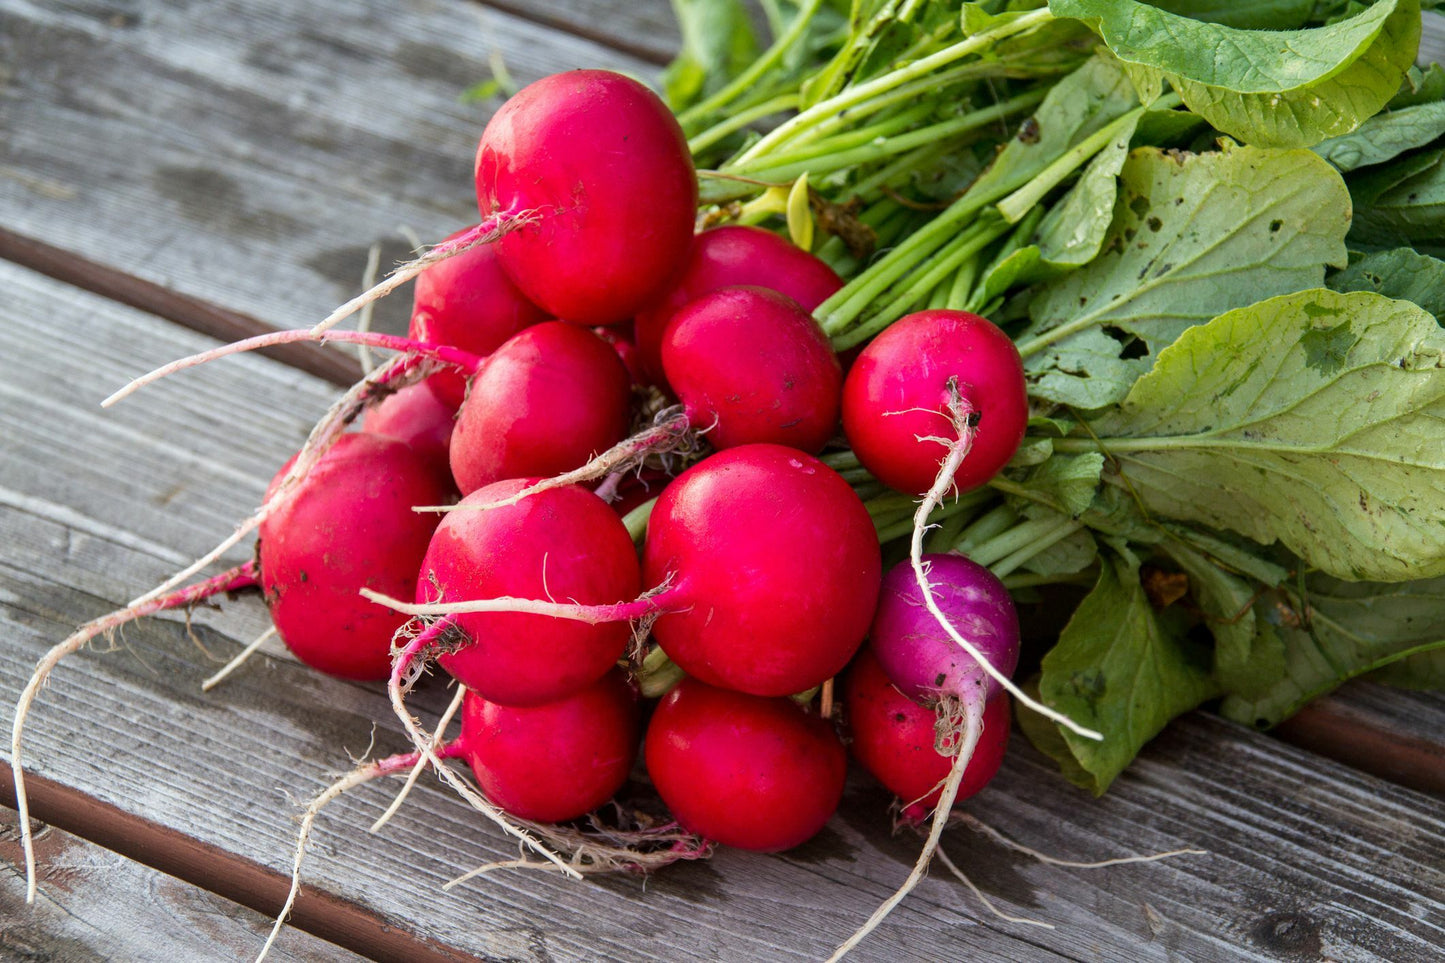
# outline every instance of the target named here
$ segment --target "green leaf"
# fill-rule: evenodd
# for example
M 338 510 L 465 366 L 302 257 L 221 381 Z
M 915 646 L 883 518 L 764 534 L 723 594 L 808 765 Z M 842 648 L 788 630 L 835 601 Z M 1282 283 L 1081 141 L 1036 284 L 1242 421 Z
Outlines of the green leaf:
M 677 112 L 717 91 L 745 69 L 758 56 L 758 45 L 745 6 L 738 0 L 671 0 L 682 36 L 682 51 L 664 71 L 662 85 L 669 106 Z
M 1104 459 L 1097 451 L 1072 455 L 1054 455 L 1033 471 L 1022 484 L 1024 488 L 1050 498 L 1072 516 L 1078 517 L 1090 508 L 1099 485 Z
M 1356 214 L 1349 236 L 1351 243 L 1372 247 L 1410 246 L 1427 253 L 1445 253 L 1445 150 L 1405 157 L 1381 170 L 1378 175 L 1353 178 L 1350 184 L 1356 207 Z
M 1310 564 L 1342 578 L 1392 581 L 1445 574 L 1445 442 L 1445 336 L 1434 318 L 1414 304 L 1364 292 L 1344 294 L 1320 289 L 1282 296 L 1230 312 L 1189 331 L 1159 356 L 1152 371 L 1138 381 L 1120 407 L 1092 423 L 1096 434 L 1150 514 L 1235 531 L 1266 546 L 1277 540 Z M 1055 442 L 1055 450 L 1086 450 L 1092 441 Z
M 1337 291 L 1371 291 L 1391 298 L 1412 301 L 1431 313 L 1439 320 L 1445 317 L 1445 261 L 1417 252 L 1410 248 L 1397 248 L 1369 254 L 1328 278 L 1327 285 Z
M 1149 0 L 1150 5 L 1184 17 L 1244 29 L 1286 30 L 1299 27 L 1309 20 L 1314 11 L 1316 0 L 1201 0 Z
M 1424 146 L 1445 133 L 1445 100 L 1377 114 L 1351 133 L 1324 141 L 1312 148 L 1341 171 L 1348 172 L 1356 168 L 1385 162 L 1408 150 Z
M 1150 369 L 1146 359 L 1120 357 L 1122 343 L 1098 328 L 1090 328 L 1056 343 L 1025 359 L 1026 379 L 1031 397 L 1086 410 L 1099 409 L 1116 402 L 1126 394 L 1130 385 Z
M 1179 539 L 1168 539 L 1159 547 L 1172 558 L 1189 577 L 1191 597 L 1206 616 L 1206 624 L 1215 639 L 1213 675 L 1227 692 L 1256 696 L 1283 675 L 1285 668 L 1284 646 L 1273 632 L 1261 633 L 1257 628 L 1254 607 L 1257 592 L 1253 584 L 1226 571 L 1214 562 Z
M 1010 140 L 989 167 L 975 182 L 971 190 L 987 196 L 1000 196 L 1027 183 L 1072 147 L 1139 106 L 1132 83 L 1112 58 L 1095 56 L 1053 85 L 1033 116 L 1021 126 L 1019 135 Z
M 1260 604 L 1259 615 L 1270 621 L 1284 643 L 1287 673 L 1264 693 L 1251 699 L 1233 695 L 1222 702 L 1221 713 L 1234 720 L 1263 728 L 1289 717 L 1310 701 L 1338 687 L 1342 682 L 1416 654 L 1439 653 L 1445 645 L 1445 579 L 1439 578 L 1388 585 L 1344 582 L 1318 575 L 1308 580 L 1305 592 L 1285 591 L 1271 604 Z
M 1111 221 L 1118 192 L 1118 176 L 1126 160 L 1130 141 L 1138 123 L 1136 119 L 1089 162 L 1073 187 L 1042 217 L 1031 243 L 1018 249 L 990 267 L 974 293 L 971 303 L 981 305 L 1000 296 L 1013 287 L 1056 276 L 1086 264 L 1097 256 L 1103 245 Z
M 1445 648 L 1438 648 L 1403 657 L 1369 674 L 1369 678 L 1373 681 L 1400 688 L 1427 690 L 1445 690 Z
M 1105 555 L 1096 586 L 1080 604 L 1055 646 L 1043 659 L 1040 691 L 1043 703 L 1104 734 L 1103 741 L 1087 740 L 1067 731 L 1060 731 L 1072 760 L 1090 776 L 1086 787 L 1101 794 L 1134 757 L 1170 720 L 1217 694 L 1208 672 L 1207 655 L 1186 642 L 1184 621 L 1167 612 L 1162 618 L 1152 609 L 1139 579 L 1137 560 Z
M 1062 776 L 1074 785 L 1097 793 L 1097 780 L 1076 759 L 1064 737 L 1062 729 L 1043 716 L 1029 709 L 1020 702 L 1015 702 L 1015 717 L 1021 730 L 1033 746 L 1058 764 Z M 1036 675 L 1022 686 L 1023 690 L 1033 698 L 1039 699 L 1039 679 Z
M 1144 339 L 1153 355 L 1191 326 L 1262 298 L 1321 285 L 1326 263 L 1343 265 L 1347 259 L 1343 238 L 1349 222 L 1350 200 L 1340 175 L 1313 152 L 1238 147 L 1224 152 L 1188 154 L 1143 148 L 1132 151 L 1119 176 L 1122 186 L 1102 254 L 1088 265 L 1042 287 L 1029 305 L 1033 322 L 1018 339 L 1034 397 L 1092 409 L 1119 401 L 1149 362 L 1119 360 L 1127 338 L 1111 337 L 1100 332 L 1103 326 Z
M 1249 30 L 1191 19 L 1133 0 L 1051 0 L 1050 8 L 1057 16 L 1078 18 L 1090 24 L 1120 60 L 1137 68 L 1135 76 L 1152 71 L 1168 81 L 1189 107 L 1220 130 L 1246 142 L 1262 146 L 1305 147 L 1351 131 L 1395 96 L 1416 55 L 1420 34 L 1419 0 L 1382 0 L 1354 16 L 1328 26 L 1288 31 Z
M 1445 70 L 1436 62 L 1425 68 L 1413 67 L 1407 71 L 1404 87 L 1387 105 L 1387 109 L 1396 109 L 1445 99 Z

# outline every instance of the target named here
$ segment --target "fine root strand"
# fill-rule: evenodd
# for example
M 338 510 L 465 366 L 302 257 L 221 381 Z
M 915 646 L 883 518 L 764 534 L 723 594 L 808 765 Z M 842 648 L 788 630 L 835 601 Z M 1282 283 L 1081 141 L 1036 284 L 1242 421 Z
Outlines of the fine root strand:
M 123 608 L 86 623 L 61 642 L 54 646 L 41 658 L 17 701 L 12 726 L 10 759 L 26 872 L 26 902 L 34 903 L 37 892 L 36 864 L 22 760 L 24 724 L 34 701 L 59 662 L 98 636 L 109 636 L 128 622 L 160 611 L 193 605 L 214 595 L 254 587 L 259 581 L 259 572 L 254 562 L 247 562 L 186 589 Z
M 946 633 L 992 678 L 1022 704 L 1085 738 L 1102 740 L 1102 734 L 1078 724 L 1066 715 L 1044 705 L 1028 695 L 1004 673 L 996 667 L 967 639 L 959 632 L 939 606 L 933 594 L 926 567 L 922 560 L 924 537 L 929 528 L 928 517 L 953 487 L 953 479 L 971 448 L 976 431 L 972 417 L 975 413 L 961 395 L 954 380 L 950 379 L 949 385 L 952 397 L 948 408 L 958 436 L 954 439 L 935 439 L 948 446 L 948 454 L 942 463 L 933 485 L 920 502 L 915 513 L 910 549 L 910 561 L 926 607 Z
M 404 784 L 388 807 L 370 827 L 368 831 L 374 834 L 380 831 L 399 809 L 415 785 L 428 763 L 428 758 L 424 755 L 419 755 Z M 458 683 L 456 692 L 451 702 L 440 718 L 432 742 L 432 750 L 439 750 L 443 744 L 445 732 L 464 701 L 466 689 Z
M 1187 855 L 1209 855 L 1208 851 L 1194 848 L 1183 848 L 1140 856 L 1118 857 L 1095 861 L 1077 861 L 1058 858 L 1041 852 L 1016 841 L 971 814 L 960 812 L 953 814 L 952 820 L 989 837 L 1001 845 L 1031 857 L 1044 864 L 1067 868 L 1086 869 L 1096 869 L 1119 865 L 1146 863 Z
M 1012 915 L 998 908 L 970 878 L 953 862 L 941 846 L 936 853 L 937 857 L 960 881 L 964 883 L 983 906 L 995 917 L 1010 923 L 1029 925 L 1052 930 L 1056 928 L 1053 924 L 1040 920 Z
M 214 674 L 201 683 L 201 692 L 208 692 L 231 674 L 262 647 L 269 640 L 277 635 L 277 628 L 273 625 L 246 646 L 233 658 Z
M 428 651 L 453 624 L 450 619 L 442 619 L 430 625 L 395 656 L 391 676 L 388 683 L 388 695 L 393 709 L 419 753 L 432 765 L 440 777 L 476 810 L 546 859 L 554 863 L 568 876 L 581 880 L 581 875 L 527 829 L 514 821 L 461 778 L 434 750 L 432 737 L 405 705 L 405 696 L 423 670 L 423 665 L 418 664 L 418 656 Z
M 264 960 L 281 932 L 300 893 L 302 867 L 313 824 L 321 810 L 334 799 L 349 790 L 379 777 L 397 772 L 411 765 L 414 754 L 403 754 L 374 762 L 361 765 L 329 786 L 311 800 L 301 815 L 293 858 L 293 866 L 288 894 L 268 936 L 256 959 L 256 963 Z
M 916 886 L 926 874 L 933 855 L 938 851 L 942 833 L 949 820 L 949 815 L 960 788 L 965 771 L 983 732 L 982 701 L 968 701 L 963 705 L 964 721 L 962 742 L 956 753 L 940 798 L 934 811 L 931 827 L 918 859 L 909 875 L 899 889 L 880 905 L 863 925 L 830 956 L 828 963 L 839 961 L 877 927 Z
M 656 417 L 653 426 L 619 443 L 579 468 L 538 482 L 526 487 L 506 498 L 491 502 L 474 504 L 463 503 L 447 506 L 418 506 L 414 510 L 421 512 L 439 512 L 488 510 L 514 505 L 526 498 L 548 490 L 620 474 L 640 467 L 651 456 L 692 453 L 698 446 L 698 434 L 692 431 L 687 416 L 679 405 L 662 410 Z

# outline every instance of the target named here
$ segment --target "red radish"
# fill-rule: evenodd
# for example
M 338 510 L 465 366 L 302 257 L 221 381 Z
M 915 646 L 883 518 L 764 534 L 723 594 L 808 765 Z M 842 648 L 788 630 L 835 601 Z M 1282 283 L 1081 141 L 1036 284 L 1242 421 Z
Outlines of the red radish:
M 612 347 L 628 371 L 633 387 L 646 388 L 654 383 L 654 379 L 646 372 L 637 346 L 630 325 L 620 325 L 612 327 L 597 327 L 593 331 Z
M 437 361 L 470 373 L 472 384 L 454 426 L 449 453 L 452 471 L 464 494 L 497 480 L 531 474 L 554 474 L 586 464 L 592 454 L 615 444 L 625 434 L 630 414 L 631 391 L 627 371 L 615 352 L 591 331 L 558 322 L 545 322 L 522 330 L 484 359 L 457 348 L 372 332 L 291 330 L 259 336 L 175 361 L 139 378 L 106 400 L 107 406 L 141 386 L 176 371 L 225 356 L 271 345 L 308 341 L 356 343 L 409 353 L 383 371 L 375 372 L 363 386 L 375 391 L 423 360 Z M 316 431 L 341 424 L 333 414 Z
M 813 318 L 788 296 L 759 287 L 730 287 L 706 294 L 680 308 L 668 323 L 662 345 L 662 364 L 692 426 L 708 430 L 707 439 L 718 449 L 759 442 L 784 444 L 816 455 L 833 436 L 837 427 L 842 379 L 841 368 L 826 336 Z
M 874 655 L 890 679 L 909 699 L 933 705 L 942 694 L 964 699 L 973 688 L 984 686 L 988 700 L 1000 694 L 1001 685 L 945 633 L 923 603 L 921 591 L 910 565 L 897 565 L 884 576 L 878 609 L 870 633 Z M 961 555 L 932 554 L 921 557 L 935 601 L 952 623 L 1004 676 L 1012 676 L 1018 662 L 1020 639 L 1017 611 L 1006 588 L 987 568 Z
M 779 236 L 758 227 L 729 225 L 703 231 L 694 238 L 683 273 L 662 297 L 636 314 L 635 340 L 646 371 L 656 382 L 662 383 L 664 376 L 661 357 L 663 332 L 676 311 L 692 300 L 722 288 L 742 285 L 763 287 L 789 296 L 808 313 L 843 286 L 843 281 L 826 263 Z
M 881 578 L 881 551 L 866 508 L 839 474 L 808 454 L 777 445 L 745 445 L 715 454 L 687 470 L 663 491 L 651 515 L 643 559 L 646 585 L 672 584 L 659 600 L 664 610 L 652 630 L 665 651 L 685 672 L 711 684 L 765 696 L 789 695 L 818 685 L 842 669 L 861 643 L 873 614 Z
M 641 585 L 637 555 L 631 538 L 617 515 L 603 501 L 584 489 L 571 486 L 554 489 L 512 505 L 483 511 L 451 511 L 439 525 L 422 562 L 415 595 L 422 602 L 507 598 L 608 605 L 636 597 Z M 562 699 L 597 681 L 622 655 L 630 634 L 626 621 L 586 622 L 512 610 L 468 613 L 454 617 L 469 643 L 438 659 L 448 672 L 488 701 L 513 706 L 533 706 Z M 484 504 L 504 497 L 525 486 L 525 480 L 509 480 L 478 489 L 460 504 Z
M 626 781 L 636 757 L 640 732 L 640 717 L 637 694 L 622 672 L 615 668 L 587 687 L 561 700 L 531 707 L 507 707 L 486 700 L 469 691 L 462 709 L 462 733 L 456 753 L 466 759 L 486 797 L 508 814 L 527 820 L 559 822 L 582 816 L 608 801 Z
M 298 491 L 262 523 L 259 540 L 260 579 L 279 635 L 302 662 L 327 673 L 350 679 L 384 679 L 389 675 L 391 638 L 408 619 L 357 594 L 362 587 L 390 595 L 406 593 L 411 586 L 436 526 L 436 517 L 412 511 L 413 506 L 437 504 L 452 497 L 449 485 L 406 444 L 380 435 L 354 434 L 341 437 L 314 468 Z M 274 479 L 273 485 L 286 475 L 290 463 Z
M 630 416 L 631 393 L 628 372 L 614 350 L 589 330 L 560 322 L 547 322 L 524 329 L 496 350 L 478 369 L 458 417 L 451 442 L 451 470 L 464 495 L 493 482 L 530 475 L 552 476 L 584 465 L 595 454 L 609 449 L 626 435 Z
M 935 807 L 930 831 L 914 868 L 900 888 L 833 954 L 836 961 L 872 931 L 924 876 L 941 839 L 942 831 L 985 732 L 990 677 L 1003 681 L 1010 692 L 1018 691 L 1006 678 L 1017 663 L 1019 643 L 1016 614 L 1005 592 L 1000 597 L 992 592 L 998 581 L 985 569 L 973 563 L 958 564 L 921 554 L 921 519 L 915 525 L 911 558 L 889 573 L 869 638 L 882 669 L 891 663 L 905 666 L 910 686 L 921 676 L 937 701 L 936 742 L 956 747 Z M 939 641 L 957 643 L 975 662 L 939 650 Z M 957 626 L 977 636 L 987 652 L 964 637 Z
M 27 872 L 27 901 L 33 901 L 36 890 L 35 868 L 22 763 L 22 736 L 29 707 L 59 661 L 97 636 L 111 633 L 130 621 L 161 611 L 190 606 L 220 594 L 264 587 L 275 628 L 304 662 L 347 678 L 386 678 L 391 635 L 405 619 L 357 594 L 362 587 L 385 589 L 414 577 L 396 572 L 417 566 L 435 523 L 411 510 L 415 497 L 427 501 L 450 498 L 448 484 L 408 444 L 378 435 L 354 434 L 341 436 L 319 459 L 311 471 L 265 512 L 258 515 L 261 534 L 258 558 L 185 588 L 150 592 L 122 609 L 87 623 L 44 655 L 19 698 L 13 720 L 10 762 L 14 779 Z M 299 454 L 273 478 L 266 502 L 270 503 Z M 339 528 L 348 537 L 335 545 L 316 545 L 317 536 L 330 540 Z M 289 527 L 283 532 L 276 528 L 278 519 Z
M 457 410 L 443 401 L 434 391 L 430 381 L 402 387 L 367 409 L 360 424 L 363 432 L 391 437 L 409 444 L 419 454 L 444 472 L 449 472 L 449 446 Z
M 757 697 L 715 688 L 690 677 L 681 681 L 657 706 L 649 725 L 645 746 L 646 769 L 664 802 L 682 825 L 705 838 L 739 848 L 768 852 L 793 848 L 815 835 L 835 811 L 843 791 L 847 755 L 828 721 L 806 713 L 790 699 Z
M 936 750 L 937 713 L 905 696 L 891 682 L 869 646 L 864 648 L 854 661 L 842 690 L 852 753 L 874 777 L 903 802 L 902 817 L 910 823 L 921 822 L 937 804 L 951 767 L 951 759 Z M 1001 764 L 1009 736 L 1009 699 L 1004 693 L 989 699 L 984 706 L 982 735 L 962 775 L 956 802 L 975 795 L 993 778 Z
M 902 491 L 923 496 L 914 517 L 910 559 L 921 603 L 951 640 L 1001 686 L 1022 703 L 1089 739 L 1102 737 L 1022 693 L 948 618 L 933 595 L 921 555 L 928 516 L 950 491 L 966 491 L 984 484 L 1011 459 L 1023 436 L 1028 421 L 1028 403 L 1021 360 L 1012 340 L 991 322 L 967 312 L 938 309 L 911 314 L 890 325 L 861 352 L 844 382 L 843 429 L 860 462 L 881 481 Z
M 525 87 L 505 103 L 487 124 L 477 151 L 475 169 L 479 210 L 487 223 L 511 227 L 496 242 L 506 272 L 531 301 L 558 317 L 589 326 L 625 321 L 663 290 L 681 268 L 691 239 L 698 196 L 696 178 L 684 134 L 664 102 L 644 86 L 620 74 L 599 70 L 575 70 L 546 77 Z
M 502 269 L 495 246 L 478 245 L 432 265 L 417 275 L 409 336 L 419 341 L 450 345 L 480 356 L 488 355 L 517 332 L 548 319 L 548 314 L 527 300 Z M 429 387 L 454 410 L 460 406 L 466 393 L 466 374 L 444 369 L 427 380 Z M 466 231 L 452 234 L 445 243 L 454 241 Z
M 581 467 L 552 477 L 514 497 L 525 497 L 545 488 L 579 483 L 635 468 L 651 455 L 696 450 L 700 433 L 718 450 L 751 444 L 777 444 L 816 454 L 834 435 L 838 417 L 841 370 L 830 344 L 815 320 L 787 297 L 761 288 L 725 288 L 694 300 L 675 315 L 665 334 L 663 360 L 683 406 L 659 411 L 653 425 L 623 441 Z
M 988 320 L 962 311 L 932 310 L 912 314 L 890 325 L 863 350 L 850 370 L 843 392 L 843 426 L 850 444 L 864 466 L 883 483 L 909 494 L 926 495 L 934 486 L 944 462 L 966 434 L 968 449 L 959 466 L 947 476 L 951 487 L 963 493 L 984 484 L 1012 458 L 1023 437 L 1029 417 L 1022 363 L 1012 340 Z

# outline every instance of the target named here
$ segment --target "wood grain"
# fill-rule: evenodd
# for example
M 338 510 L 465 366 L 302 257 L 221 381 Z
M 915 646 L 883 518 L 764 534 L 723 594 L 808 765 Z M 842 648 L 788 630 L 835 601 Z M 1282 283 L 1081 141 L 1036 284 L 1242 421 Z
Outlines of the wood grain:
M 676 19 L 669 4 L 663 0 L 544 0 L 540 3 L 521 0 L 480 0 L 484 5 L 505 11 L 544 26 L 601 43 L 634 57 L 659 65 L 665 65 L 673 58 L 681 42 Z
M 1445 937 L 1445 830 L 1435 801 L 1210 718 L 1193 716 L 1170 728 L 1103 800 L 1095 801 L 1066 785 L 1021 739 L 997 782 L 970 804 L 970 811 L 1021 841 L 1085 860 L 1201 844 L 1212 855 L 1092 872 L 1045 867 L 964 830 L 951 831 L 946 849 L 1004 909 L 1056 923 L 1054 932 L 1006 924 L 986 916 L 963 888 L 938 870 L 855 957 L 860 960 L 1295 959 L 1313 947 L 1333 959 L 1430 960 Z M 198 335 L 19 268 L 0 265 L 0 342 L 10 347 L 18 380 L 0 408 L 0 592 L 0 691 L 15 693 L 39 654 L 73 626 L 134 594 L 211 540 L 261 488 L 329 391 L 316 380 L 259 357 L 199 369 L 100 416 L 90 406 L 122 369 L 194 350 Z M 385 927 L 487 959 L 800 960 L 824 957 L 904 876 L 918 841 L 889 836 L 885 795 L 860 780 L 821 837 L 781 857 L 725 852 L 709 863 L 677 866 L 648 881 L 618 877 L 579 885 L 544 874 L 499 873 L 444 894 L 440 883 L 480 863 L 515 856 L 514 848 L 428 779 L 386 832 L 369 839 L 363 829 L 389 798 L 389 786 L 366 786 L 338 800 L 319 822 L 306 879 L 320 892 L 363 908 Z M 85 653 L 60 668 L 32 716 L 27 755 L 37 776 L 185 836 L 218 854 L 208 872 L 221 878 L 243 864 L 277 875 L 289 865 L 294 800 L 309 798 L 355 754 L 392 752 L 403 745 L 376 688 L 317 677 L 286 658 L 262 657 L 206 698 L 196 688 L 211 666 L 176 619 L 156 619 L 127 628 L 115 649 Z M 198 616 L 196 636 L 219 656 L 228 654 L 264 621 L 257 605 L 244 600 Z M 84 365 L 53 350 L 54 339 L 75 341 L 89 334 Z M 47 304 L 49 337 L 35 336 L 28 320 Z M 434 714 L 446 694 L 434 685 L 416 704 Z
M 41 862 L 40 896 L 34 906 L 25 906 L 25 880 L 15 813 L 0 810 L 0 958 L 8 960 L 51 960 L 66 963 L 154 959 L 162 946 L 167 957 L 202 963 L 222 963 L 252 956 L 271 926 L 270 918 L 52 826 L 38 825 L 35 842 Z M 365 957 L 298 932 L 272 958 L 281 963 L 307 961 L 351 962 Z
M 0 12 L 0 227 L 195 299 L 284 328 L 313 323 L 359 290 L 369 247 L 381 243 L 383 267 L 405 259 L 411 250 L 402 227 L 431 242 L 476 219 L 472 167 L 477 138 L 497 102 L 463 103 L 461 93 L 489 76 L 488 56 L 500 50 L 518 83 L 573 67 L 612 67 L 647 78 L 656 68 L 618 50 L 463 0 L 289 3 L 285 0 L 207 0 L 179 5 L 146 0 L 36 4 L 5 0 Z M 409 295 L 402 291 L 379 307 L 376 327 L 398 331 L 409 316 Z
M 1415 789 L 1445 798 L 1445 693 L 1403 690 L 1361 681 L 1349 684 L 1311 704 L 1275 729 L 1273 733 L 1293 744 L 1330 757 L 1361 770 Z

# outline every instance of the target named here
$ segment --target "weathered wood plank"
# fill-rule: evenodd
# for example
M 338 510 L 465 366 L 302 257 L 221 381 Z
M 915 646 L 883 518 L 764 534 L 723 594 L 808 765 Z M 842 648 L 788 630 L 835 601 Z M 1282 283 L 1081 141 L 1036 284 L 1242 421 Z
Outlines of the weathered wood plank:
M 1361 681 L 1351 683 L 1310 705 L 1274 730 L 1275 734 L 1297 746 L 1326 755 L 1354 767 L 1411 788 L 1445 797 L 1445 693 L 1403 690 Z
M 500 50 L 519 83 L 574 66 L 610 67 L 648 76 L 654 66 L 603 45 L 536 25 L 500 10 L 458 0 L 403 4 L 218 0 L 176 5 L 144 0 L 42 4 L 8 0 L 0 5 L 0 199 L 0 227 L 228 309 L 286 328 L 315 321 L 359 289 L 369 246 L 383 243 L 383 266 L 404 258 L 410 248 L 398 229 L 405 226 L 431 242 L 476 218 L 471 169 L 477 135 L 496 104 L 461 103 L 460 93 L 488 76 L 488 54 Z M 378 310 L 378 328 L 403 327 L 410 307 L 400 293 Z
M 1021 740 L 996 784 L 973 802 L 974 814 L 1025 842 L 1080 859 L 1201 845 L 1213 855 L 1090 873 L 1040 866 L 963 830 L 950 833 L 947 849 L 1005 909 L 1055 922 L 1055 932 L 1015 926 L 987 918 L 964 889 L 937 870 L 856 959 L 1280 959 L 1316 943 L 1333 959 L 1431 960 L 1445 935 L 1445 829 L 1434 801 L 1214 720 L 1195 716 L 1173 727 L 1101 802 L 1066 786 Z M 253 500 L 326 391 L 313 380 L 259 358 L 201 370 L 97 418 L 86 400 L 112 388 L 117 369 L 191 351 L 197 336 L 17 268 L 1 266 L 0 343 L 14 346 L 12 368 L 29 379 L 0 406 L 0 487 L 14 493 L 0 517 L 0 691 L 15 693 L 39 653 L 74 626 L 143 588 L 182 557 L 205 547 L 238 510 L 222 496 Z M 515 849 L 428 780 L 383 835 L 366 839 L 363 828 L 385 802 L 387 787 L 369 786 L 342 798 L 320 821 L 307 877 L 316 888 L 364 906 L 388 927 L 478 955 L 527 959 L 814 959 L 824 955 L 903 878 L 917 841 L 890 838 L 882 793 L 859 784 L 823 836 L 796 852 L 775 858 L 727 851 L 710 863 L 677 866 L 648 882 L 617 878 L 580 886 L 545 874 L 501 873 L 442 894 L 441 882 L 479 863 L 514 855 Z M 262 658 L 207 698 L 195 688 L 209 669 L 176 621 L 154 620 L 127 630 L 120 650 L 87 654 L 61 668 L 33 714 L 29 754 L 35 773 L 279 874 L 289 863 L 291 798 L 308 798 L 375 737 L 377 753 L 402 746 L 377 689 L 319 678 L 286 659 Z M 256 607 L 242 603 L 202 618 L 201 641 L 228 650 L 261 622 Z M 39 304 L 47 304 L 50 336 L 74 343 L 88 330 L 96 343 L 81 367 L 27 331 Z M 435 686 L 417 704 L 434 711 L 443 694 Z M 255 411 L 239 419 L 233 409 L 250 393 Z M 154 503 L 178 489 L 163 511 Z
M 15 813 L 0 810 L 0 957 L 9 960 L 52 960 L 67 963 L 154 959 L 160 950 L 166 957 L 203 963 L 246 959 L 264 938 L 272 923 L 267 917 L 54 827 L 40 826 L 35 841 L 42 862 L 41 891 L 34 907 L 25 906 L 25 879 Z M 299 932 L 273 957 L 279 961 L 358 961 L 364 957 Z
M 660 65 L 670 62 L 681 41 L 675 17 L 667 0 L 547 0 L 529 3 L 524 0 L 480 0 L 484 5 L 508 12 L 546 26 L 599 42 L 635 57 Z

